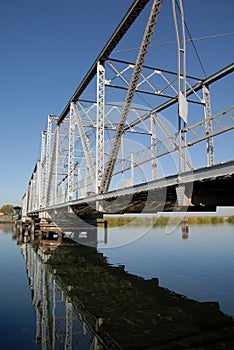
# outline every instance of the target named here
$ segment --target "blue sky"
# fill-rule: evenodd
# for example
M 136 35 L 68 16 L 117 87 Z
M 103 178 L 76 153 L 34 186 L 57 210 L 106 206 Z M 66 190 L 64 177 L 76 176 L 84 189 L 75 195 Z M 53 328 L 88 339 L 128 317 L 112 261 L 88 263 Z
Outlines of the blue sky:
M 0 78 L 1 126 L 0 149 L 1 168 L 0 175 L 0 206 L 7 203 L 20 205 L 22 196 L 26 190 L 30 177 L 39 154 L 41 132 L 46 126 L 48 113 L 60 115 L 71 96 L 120 21 L 132 2 L 127 0 L 88 0 L 84 1 L 72 0 L 63 1 L 59 0 L 35 1 L 24 0 L 19 1 L 0 2 L 0 39 L 1 51 Z M 233 22 L 234 4 L 233 0 L 184 0 L 184 4 L 186 19 L 192 37 L 197 37 L 234 32 Z M 234 34 L 229 36 L 195 42 L 200 57 L 208 75 L 233 62 Z M 171 0 L 164 1 L 152 43 L 164 43 L 175 39 L 173 32 L 173 26 L 171 10 Z M 137 47 L 139 42 L 149 8 L 148 7 L 118 47 L 112 57 L 128 59 L 133 53 L 125 52 L 121 57 L 117 50 Z M 160 48 L 158 53 L 153 49 L 148 62 L 166 69 L 170 58 L 167 46 Z M 229 87 L 222 96 L 216 99 L 214 108 L 218 110 L 233 103 L 233 77 L 225 79 Z M 204 76 L 190 44 L 188 51 L 188 67 L 190 74 Z

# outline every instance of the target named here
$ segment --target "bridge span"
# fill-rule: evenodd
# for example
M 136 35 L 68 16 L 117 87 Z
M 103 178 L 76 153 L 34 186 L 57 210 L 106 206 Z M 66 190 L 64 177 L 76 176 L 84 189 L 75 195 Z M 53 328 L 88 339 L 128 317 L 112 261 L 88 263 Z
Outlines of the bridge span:
M 119 189 L 103 194 L 95 194 L 85 198 L 72 201 L 65 204 L 73 210 L 80 217 L 98 212 L 103 214 L 130 213 L 155 213 L 163 211 L 215 211 L 217 206 L 234 206 L 234 161 L 229 162 L 199 169 L 192 171 L 171 176 L 126 188 Z M 49 207 L 48 210 L 64 207 L 63 205 Z
M 56 218 L 70 212 L 85 220 L 91 220 L 106 213 L 154 213 L 162 211 L 206 211 L 215 210 L 217 206 L 234 206 L 234 169 L 233 142 L 234 116 L 234 105 L 225 105 L 225 89 L 229 89 L 234 67 L 234 62 L 202 78 L 193 71 L 193 64 L 187 65 L 187 51 L 186 29 L 182 0 L 176 8 L 174 0 L 171 9 L 174 19 L 174 25 L 177 41 L 177 48 L 171 56 L 171 66 L 166 69 L 153 65 L 157 60 L 155 45 L 151 45 L 152 37 L 157 36 L 158 18 L 166 0 L 134 0 L 124 17 L 98 56 L 60 115 L 48 114 L 47 130 L 42 131 L 40 156 L 36 163 L 22 202 L 23 216 L 38 216 L 42 218 L 48 215 Z M 115 50 L 132 30 L 133 23 L 142 15 L 145 27 L 137 54 L 121 57 L 115 57 Z M 174 72 L 175 61 L 178 68 Z M 228 77 L 229 85 L 225 85 Z
M 170 176 L 130 187 L 119 189 L 103 194 L 92 194 L 88 197 L 71 201 L 66 203 L 52 206 L 41 210 L 30 212 L 29 214 L 34 217 L 48 218 L 59 225 L 59 227 L 68 229 L 72 226 L 74 227 L 78 224 L 84 226 L 84 221 L 88 224 L 96 225 L 99 218 L 106 214 L 124 214 L 129 213 L 154 214 L 160 212 L 200 212 L 215 211 L 218 206 L 234 206 L 234 161 L 230 161 L 212 166 L 213 167 L 206 167 L 177 175 Z

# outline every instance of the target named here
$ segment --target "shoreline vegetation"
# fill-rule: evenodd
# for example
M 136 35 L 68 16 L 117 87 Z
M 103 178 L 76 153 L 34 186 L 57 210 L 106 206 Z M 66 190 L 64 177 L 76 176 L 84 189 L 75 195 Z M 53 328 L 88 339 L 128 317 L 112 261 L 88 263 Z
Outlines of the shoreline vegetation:
M 150 225 L 154 227 L 161 227 L 169 225 L 179 225 L 184 222 L 189 225 L 216 224 L 234 224 L 234 216 L 183 216 L 175 216 L 173 217 L 161 215 L 159 216 L 140 216 L 142 215 L 134 216 L 124 216 L 126 215 L 120 216 L 104 216 L 102 220 L 98 220 L 99 223 L 103 222 L 103 219 L 106 220 L 109 227 L 113 227 L 122 226 L 129 224 L 133 226 L 146 226 Z
M 112 215 L 104 215 L 103 219 L 98 219 L 97 221 L 100 225 L 103 221 L 107 221 L 108 227 L 112 227 L 123 226 L 129 224 L 133 226 L 146 226 L 150 225 L 154 227 L 172 225 L 178 225 L 183 222 L 189 225 L 216 224 L 223 224 L 227 223 L 230 224 L 234 224 L 234 216 L 186 216 L 188 215 L 182 216 L 173 216 L 165 215 L 161 214 L 160 216 L 140 215 L 140 214 L 136 216 L 132 215 L 117 215 L 110 216 Z M 0 218 L 0 223 L 14 223 L 15 221 L 14 217 L 10 216 L 4 216 Z

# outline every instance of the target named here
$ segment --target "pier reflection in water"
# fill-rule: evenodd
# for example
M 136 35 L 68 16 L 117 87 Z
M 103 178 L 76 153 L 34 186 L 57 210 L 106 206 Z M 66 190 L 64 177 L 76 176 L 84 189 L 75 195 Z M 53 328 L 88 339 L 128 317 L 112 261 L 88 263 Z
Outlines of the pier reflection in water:
M 85 318 L 85 314 L 81 302 L 73 304 L 68 292 L 73 288 L 71 284 L 63 284 L 62 280 L 56 278 L 56 274 L 57 270 L 48 263 L 55 251 L 62 243 L 60 239 L 36 239 L 31 235 L 21 235 L 17 236 L 17 243 L 21 245 L 22 253 L 26 262 L 26 268 L 32 299 L 32 304 L 35 308 L 36 312 L 36 344 L 41 344 L 42 349 L 103 349 L 102 341 L 97 334 L 98 329 L 99 319 L 97 319 L 93 329 Z M 61 255 L 60 267 L 63 265 L 63 258 Z
M 157 279 L 145 280 L 140 277 L 125 272 L 124 266 L 114 267 L 109 265 L 106 258 L 93 247 L 82 245 L 68 238 L 62 240 L 41 240 L 32 236 L 21 236 L 17 238 L 26 261 L 27 273 L 32 294 L 32 302 L 36 310 L 36 331 L 37 343 L 42 343 L 42 349 L 174 349 L 198 347 L 210 349 L 215 344 L 219 344 L 223 348 L 232 348 L 234 344 L 234 326 L 232 318 L 227 316 L 220 312 L 218 303 L 212 302 L 201 303 L 188 299 L 165 288 L 159 287 Z M 77 239 L 88 241 L 89 235 L 88 230 L 85 237 L 79 235 Z M 93 243 L 94 233 L 93 229 L 90 236 Z

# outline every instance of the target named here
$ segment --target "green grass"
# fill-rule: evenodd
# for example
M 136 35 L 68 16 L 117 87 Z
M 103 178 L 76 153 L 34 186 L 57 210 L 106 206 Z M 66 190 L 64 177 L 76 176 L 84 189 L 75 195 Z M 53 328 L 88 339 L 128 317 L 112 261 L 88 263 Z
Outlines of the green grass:
M 225 217 L 221 216 L 191 216 L 183 218 L 184 217 L 174 217 L 170 218 L 167 216 L 159 216 L 161 217 L 153 216 L 140 216 L 142 215 L 134 216 L 126 216 L 106 216 L 100 221 L 107 220 L 108 224 L 108 227 L 115 227 L 124 226 L 130 224 L 133 226 L 145 226 L 162 227 L 167 225 L 170 219 L 170 224 L 174 225 L 180 224 L 184 219 L 187 220 L 188 224 L 191 225 L 214 224 L 230 223 L 234 224 L 234 216 Z

